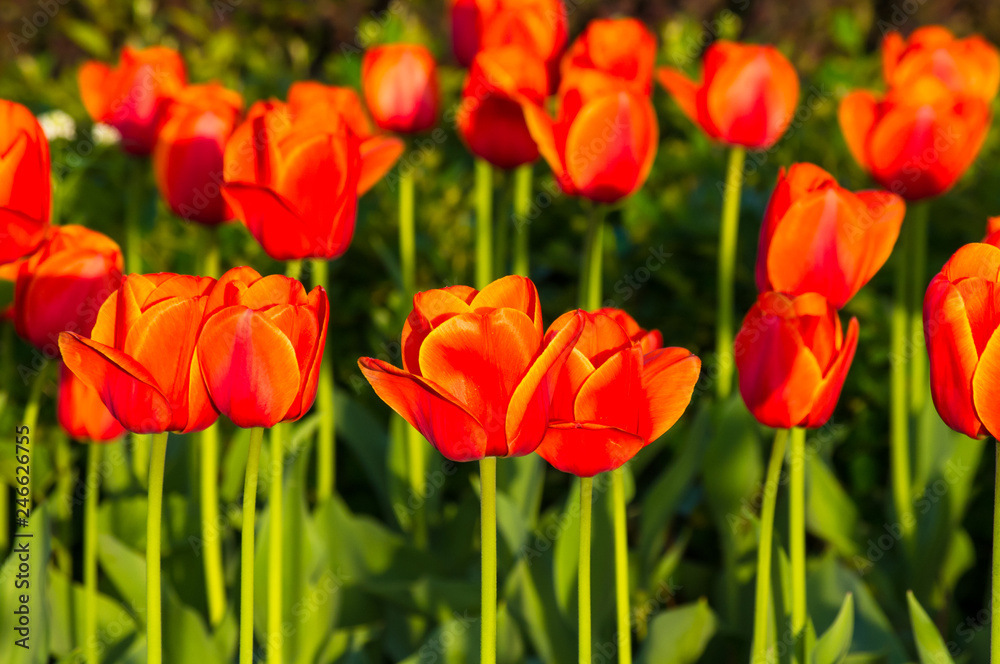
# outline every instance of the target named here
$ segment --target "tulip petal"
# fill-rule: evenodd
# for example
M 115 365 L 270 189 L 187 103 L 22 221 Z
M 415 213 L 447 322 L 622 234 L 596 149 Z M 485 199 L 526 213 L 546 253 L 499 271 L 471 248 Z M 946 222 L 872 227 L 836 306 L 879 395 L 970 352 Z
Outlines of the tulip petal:
M 646 407 L 642 380 L 643 360 L 641 349 L 637 347 L 630 347 L 610 357 L 589 376 L 580 389 L 574 403 L 575 422 L 590 422 L 613 427 L 638 435 L 640 431 L 640 411 Z
M 551 401 L 549 411 L 549 420 L 573 421 L 575 417 L 573 407 L 576 396 L 580 388 L 590 374 L 594 371 L 594 367 L 586 357 L 574 347 L 568 355 L 551 388 Z
M 699 124 L 697 95 L 701 86 L 687 77 L 679 71 L 668 67 L 660 67 L 656 73 L 657 80 L 669 92 L 683 112 L 692 122 Z
M 1000 249 L 992 245 L 983 243 L 971 243 L 963 246 L 955 252 L 943 268 L 941 274 L 949 281 L 953 283 L 963 279 L 972 278 L 984 279 L 993 282 L 1000 280 Z
M 493 281 L 475 295 L 469 305 L 472 310 L 479 312 L 484 309 L 497 308 L 511 308 L 522 312 L 531 319 L 541 337 L 543 332 L 541 306 L 536 287 L 530 279 L 516 275 L 509 275 Z
M 838 109 L 838 117 L 840 126 L 849 150 L 857 163 L 866 170 L 871 169 L 868 147 L 871 134 L 876 121 L 878 104 L 874 95 L 866 91 L 855 91 L 843 98 Z
M 1000 328 L 997 328 L 991 337 L 984 350 L 974 371 L 972 379 L 972 395 L 975 411 L 985 430 L 980 430 L 979 435 L 986 432 L 995 437 L 1000 433 Z
M 365 193 L 388 173 L 405 151 L 405 143 L 400 139 L 394 136 L 376 135 L 362 141 L 359 148 L 361 161 L 357 192 L 359 196 Z
M 472 312 L 469 303 L 477 292 L 473 289 L 463 290 L 468 287 L 450 287 L 419 292 L 414 297 L 412 310 L 404 324 L 401 337 L 401 341 L 404 370 L 419 376 L 419 349 L 423 342 L 433 329 L 452 316 Z
M 114 439 L 124 434 L 124 429 L 108 410 L 95 390 L 87 385 L 68 369 L 64 363 L 60 365 L 59 389 L 57 401 L 57 416 L 60 426 L 74 439 L 102 442 Z
M 643 396 L 640 407 L 639 436 L 647 442 L 654 442 L 676 423 L 689 404 L 701 371 L 701 360 L 685 348 L 670 347 L 656 350 L 645 355 L 642 373 Z
M 806 421 L 803 425 L 808 428 L 817 428 L 826 424 L 836 407 L 845 380 L 850 368 L 855 353 L 858 340 L 859 330 L 857 319 L 853 317 L 849 323 L 842 347 L 833 364 L 817 388 L 814 398 L 814 404 Z
M 310 229 L 288 201 L 270 189 L 247 183 L 227 182 L 223 187 L 223 193 L 237 218 L 243 221 L 248 229 L 271 257 L 277 260 L 290 260 L 319 255 L 315 250 L 315 244 Z
M 107 120 L 110 112 L 110 104 L 108 80 L 112 74 L 110 67 L 103 63 L 95 61 L 88 61 L 81 66 L 78 72 L 78 84 L 82 101 L 91 119 L 97 122 L 103 122 Z
M 243 291 L 238 294 L 235 303 L 257 310 L 276 305 L 285 304 L 297 306 L 307 304 L 308 296 L 304 287 L 298 280 L 281 275 L 269 275 L 253 282 Z
M 619 468 L 635 456 L 646 444 L 643 438 L 616 428 L 592 423 L 564 422 L 557 422 L 550 425 L 541 444 L 537 449 L 538 454 L 558 470 L 581 477 L 592 477 L 598 474 Z
M 540 104 L 524 101 L 522 105 L 526 126 L 540 153 L 548 164 L 560 186 L 568 193 L 572 193 L 572 185 L 568 177 L 561 150 L 556 141 L 554 123 Z

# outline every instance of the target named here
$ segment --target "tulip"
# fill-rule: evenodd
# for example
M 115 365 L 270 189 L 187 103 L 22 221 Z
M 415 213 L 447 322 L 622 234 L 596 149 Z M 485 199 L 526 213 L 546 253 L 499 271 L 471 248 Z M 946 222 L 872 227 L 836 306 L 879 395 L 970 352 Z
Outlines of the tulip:
M 118 65 L 112 68 L 103 63 L 92 61 L 86 63 L 79 69 L 78 80 L 83 103 L 94 122 L 106 123 L 118 130 L 122 138 L 122 145 L 126 152 L 137 155 L 147 155 L 153 150 L 157 136 L 173 96 L 181 91 L 186 83 L 185 66 L 179 54 L 170 48 L 159 47 L 137 50 L 126 46 L 121 52 Z
M 733 145 L 739 145 L 754 149 L 766 149 L 777 142 L 789 126 L 798 102 L 799 84 L 795 70 L 785 57 L 772 46 L 747 45 L 719 39 L 710 46 L 704 56 L 703 82 L 697 83 L 687 78 L 677 70 L 665 67 L 657 71 L 657 79 L 675 99 L 681 110 L 711 138 Z
M 99 308 L 120 283 L 123 258 L 118 245 L 104 235 L 81 226 L 69 225 L 53 227 L 47 239 L 37 251 L 20 264 L 15 282 L 14 321 L 18 334 L 48 355 L 56 356 L 60 333 L 67 330 L 87 337 L 96 323 Z
M 796 295 L 812 292 L 821 294 L 837 309 L 841 308 L 869 281 L 888 259 L 898 236 L 905 212 L 905 204 L 899 196 L 883 191 L 863 191 L 855 193 L 842 188 L 829 173 L 812 164 L 801 163 L 781 170 L 761 227 L 756 270 L 757 286 L 760 292 L 775 291 Z
M 167 113 L 154 150 L 153 163 L 157 185 L 162 197 L 176 214 L 187 220 L 209 225 L 215 225 L 232 219 L 232 213 L 221 194 L 224 149 L 228 140 L 239 122 L 243 101 L 240 95 L 217 84 L 188 86 L 179 93 Z
M 44 240 L 50 217 L 51 197 L 49 144 L 37 120 L 23 105 L 0 99 L 0 264 L 10 263 L 34 251 Z
M 568 22 L 565 8 L 561 0 L 453 0 L 450 13 L 453 51 L 461 66 L 469 66 L 480 51 L 499 47 L 517 45 L 530 51 L 545 63 L 548 71 L 552 74 L 568 38 Z
M 255 103 L 243 124 L 238 127 L 227 144 L 224 156 L 224 177 L 223 194 L 235 212 L 270 256 L 278 260 L 308 258 L 337 258 L 348 249 L 354 230 L 361 162 L 358 138 L 338 116 L 321 122 L 318 114 L 294 115 L 283 102 L 269 101 Z
M 657 48 L 655 36 L 646 28 L 642 22 L 631 18 L 593 20 L 565 53 L 561 62 L 562 75 L 566 76 L 571 68 L 595 69 L 614 76 L 626 82 L 637 93 L 649 95 L 652 88 L 652 80 Z
M 368 49 L 362 62 L 362 77 L 364 98 L 376 124 L 384 130 L 402 133 L 416 133 L 430 129 L 435 124 L 439 108 L 439 87 L 435 60 L 424 46 L 412 44 L 391 44 Z
M 883 77 L 890 88 L 906 87 L 928 73 L 942 81 L 952 92 L 977 97 L 988 103 L 995 97 L 1000 86 L 1000 56 L 994 46 L 980 36 L 975 36 L 964 39 L 956 39 L 950 31 L 940 26 L 929 26 L 916 29 L 906 40 L 895 30 L 884 37 L 882 44 Z
M 124 434 L 124 429 L 105 406 L 97 392 L 86 384 L 64 365 L 61 364 L 57 405 L 57 416 L 60 426 L 74 439 L 96 442 L 110 441 Z

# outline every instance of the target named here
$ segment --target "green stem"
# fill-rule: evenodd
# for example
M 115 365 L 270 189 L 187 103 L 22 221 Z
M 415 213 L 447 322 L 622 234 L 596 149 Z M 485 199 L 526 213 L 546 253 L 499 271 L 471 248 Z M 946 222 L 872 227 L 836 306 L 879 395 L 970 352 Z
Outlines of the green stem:
M 723 200 L 721 227 L 719 242 L 717 286 L 717 298 L 718 304 L 716 338 L 716 359 L 718 370 L 716 389 L 719 400 L 727 399 L 731 391 L 734 364 L 732 355 L 733 349 L 733 334 L 734 281 L 741 191 L 745 158 L 745 148 L 741 146 L 733 146 L 730 151 Z
M 219 482 L 219 449 L 218 426 L 217 422 L 200 433 L 200 451 L 201 515 L 203 558 L 209 619 L 209 623 L 212 628 L 218 627 L 224 617 L 226 609 L 226 595 L 222 554 L 222 539 L 219 532 L 220 527 L 218 486 Z
M 580 478 L 580 526 L 578 580 L 579 657 L 580 664 L 591 664 L 591 543 L 592 501 L 592 477 Z
M 407 453 L 411 484 L 411 489 L 417 500 L 413 515 L 414 542 L 418 548 L 425 548 L 428 542 L 428 531 L 426 507 L 426 458 L 424 454 L 424 440 L 420 434 L 415 428 L 404 422 L 403 426 L 405 430 Z
M 992 553 L 991 616 L 1000 616 L 1000 443 L 994 440 L 996 459 L 994 496 L 994 513 Z M 994 618 L 991 622 L 991 662 L 1000 662 L 1000 619 Z
M 788 429 L 779 429 L 775 435 L 764 486 L 760 520 L 760 536 L 758 549 L 753 634 L 753 654 L 750 661 L 754 664 L 762 664 L 766 663 L 767 633 L 771 578 L 771 567 L 775 509 L 780 479 L 780 474 L 788 437 Z
M 219 231 L 216 226 L 211 226 L 206 228 L 207 232 L 207 237 L 205 250 L 202 259 L 202 275 L 218 278 L 221 272 L 220 263 Z
M 143 273 L 141 251 L 142 231 L 141 227 L 143 211 L 147 194 L 148 168 L 144 160 L 136 160 L 129 165 L 132 172 L 129 194 L 126 201 L 125 226 L 125 253 L 124 260 L 126 273 Z
M 239 664 L 253 664 L 254 659 L 253 646 L 254 566 L 254 535 L 256 500 L 260 453 L 264 429 L 256 427 L 250 431 L 250 442 L 244 488 L 243 507 L 243 520 L 241 538 L 241 576 L 239 656 Z
M 619 664 L 632 664 L 629 589 L 629 580 L 626 513 L 626 504 L 623 469 L 619 467 L 611 472 L 612 484 L 612 498 L 614 546 L 615 587 L 619 658 Z
M 903 234 L 903 245 L 896 253 L 894 296 L 891 323 L 890 384 L 890 457 L 892 492 L 896 519 L 900 525 L 904 555 L 908 554 L 911 528 L 911 481 L 907 377 L 907 336 L 908 330 L 907 291 L 909 270 L 908 259 L 913 238 L 909 228 L 904 223 Z
M 92 442 L 88 446 L 85 491 L 83 548 L 84 552 L 83 569 L 85 597 L 84 620 L 84 638 L 85 660 L 87 664 L 99 664 L 97 645 L 97 611 L 98 549 L 98 512 L 100 485 L 100 467 L 103 448 L 101 444 Z
M 530 249 L 529 240 L 530 236 L 529 215 L 531 204 L 533 167 L 530 163 L 518 167 L 515 172 L 515 180 L 513 214 L 513 226 L 514 234 L 512 268 L 513 274 L 529 277 L 530 257 Z
M 301 275 L 302 267 L 302 259 L 293 259 L 286 262 L 286 276 L 292 279 L 299 280 Z
M 912 236 L 908 247 L 909 251 L 910 307 L 909 315 L 910 321 L 909 341 L 908 348 L 913 349 L 910 353 L 910 412 L 913 417 L 918 417 L 923 410 L 928 386 L 927 357 L 924 347 L 923 322 L 923 298 L 927 287 L 926 273 L 929 215 L 929 202 L 911 204 L 909 223 Z
M 15 361 L 14 354 L 14 325 L 10 322 L 0 322 L 0 329 L 2 329 L 2 342 L 3 362 L 0 378 L 0 408 L 6 409 L 9 405 L 11 396 L 10 388 L 13 384 L 13 377 Z M 6 481 L 0 476 L 0 556 L 7 552 L 10 542 L 9 534 L 10 517 L 10 491 Z
M 583 271 L 582 290 L 580 297 L 580 307 L 591 312 L 601 308 L 602 296 L 603 247 L 604 209 L 595 207 L 590 215 L 587 232 L 585 239 L 584 256 L 585 263 Z
M 790 433 L 789 480 L 789 542 L 791 569 L 792 601 L 792 629 L 796 639 L 801 639 L 806 626 L 807 615 L 806 592 L 805 510 L 805 428 L 793 428 Z
M 400 261 L 404 299 L 408 302 L 415 292 L 415 221 L 414 182 L 412 169 L 401 167 L 399 179 L 399 239 Z
M 481 504 L 481 539 L 482 561 L 481 600 L 482 623 L 481 628 L 481 657 L 480 664 L 496 664 L 497 614 L 497 553 L 496 530 L 496 457 L 484 457 L 480 462 Z
M 32 469 L 33 448 L 39 439 L 36 431 L 41 400 L 48 374 L 47 366 L 39 370 L 35 376 L 30 388 L 28 400 L 22 420 L 22 424 L 30 437 L 30 443 L 26 446 L 28 459 L 27 489 L 28 511 L 32 510 L 34 503 L 34 496 L 30 470 Z
M 281 664 L 283 643 L 282 624 L 283 590 L 282 586 L 283 574 L 283 484 L 285 438 L 289 430 L 289 424 L 279 423 L 270 429 L 271 453 L 271 480 L 269 484 L 269 555 L 268 559 L 267 660 L 268 664 Z
M 335 486 L 336 451 L 335 446 L 335 392 L 332 365 L 333 357 L 329 350 L 330 336 L 328 332 L 324 354 L 324 359 L 321 364 L 317 392 L 317 405 L 320 416 L 318 431 L 317 462 L 317 500 L 321 503 L 332 496 Z M 328 287 L 328 262 L 321 258 L 312 260 L 313 285 Z
M 152 435 L 152 449 L 150 458 L 148 500 L 146 562 L 147 610 L 147 664 L 161 664 L 162 660 L 161 578 L 161 530 L 164 475 L 168 433 L 164 432 Z
M 476 159 L 475 165 L 477 230 L 476 231 L 476 287 L 481 290 L 493 280 L 492 251 L 491 245 L 493 236 L 492 221 L 493 189 L 492 166 L 483 159 Z

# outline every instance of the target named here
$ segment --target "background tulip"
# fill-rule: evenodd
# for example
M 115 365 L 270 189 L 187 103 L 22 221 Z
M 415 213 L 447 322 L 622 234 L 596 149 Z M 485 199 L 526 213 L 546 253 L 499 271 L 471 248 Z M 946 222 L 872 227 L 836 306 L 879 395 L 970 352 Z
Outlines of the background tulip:
M 80 68 L 78 78 L 81 96 L 85 107 L 94 121 L 111 125 L 121 134 L 123 147 L 127 152 L 138 155 L 146 155 L 152 151 L 167 109 L 172 99 L 186 84 L 186 71 L 180 55 L 171 48 L 157 47 L 139 50 L 127 46 L 122 49 L 118 64 L 113 68 L 101 62 L 89 61 Z
M 432 55 L 424 46 L 413 44 L 390 44 L 369 49 L 365 54 L 362 64 L 362 78 L 364 98 L 376 124 L 385 130 L 403 133 L 415 133 L 431 129 L 436 122 L 439 106 L 439 88 L 436 65 Z
M 43 240 L 50 220 L 51 197 L 49 144 L 38 122 L 28 109 L 19 104 L 0 99 L 0 264 L 8 263 L 34 251 Z
M 110 441 L 124 434 L 124 429 L 102 402 L 98 393 L 78 378 L 65 365 L 61 365 L 57 403 L 57 417 L 60 425 L 66 433 L 77 440 L 99 442 Z
M 840 187 L 831 175 L 815 165 L 801 162 L 781 171 L 761 227 L 756 270 L 758 291 L 776 291 L 794 295 L 814 292 L 825 296 L 835 308 L 842 308 L 875 274 L 888 258 L 898 237 L 905 213 L 905 204 L 899 196 L 883 191 L 863 191 L 854 193 Z
M 735 341 L 735 356 L 741 394 L 749 410 L 764 425 L 779 428 L 805 427 L 814 428 L 824 425 L 832 414 L 854 355 L 858 338 L 858 322 L 852 317 L 845 338 L 836 309 L 821 295 L 813 293 L 792 296 L 771 292 L 761 294 L 745 318 Z
M 581 35 L 576 39 L 563 56 L 561 63 L 562 76 L 566 76 L 570 69 L 577 68 L 599 70 L 626 82 L 637 93 L 650 95 L 657 47 L 656 38 L 641 21 L 630 18 L 615 19 L 600 19 L 591 21 Z
M 566 44 L 568 36 L 568 23 L 565 8 L 561 0 L 452 0 L 450 11 L 452 44 L 455 57 L 462 66 L 469 66 L 481 50 L 514 45 L 523 47 L 545 62 L 550 75 L 556 73 L 553 68 Z
M 889 87 L 906 87 L 928 73 L 939 79 L 954 93 L 978 97 L 987 103 L 995 97 L 1000 86 L 1000 58 L 995 47 L 981 37 L 975 36 L 957 40 L 950 31 L 940 26 L 929 26 L 916 29 L 906 40 L 896 31 L 887 34 L 882 43 L 883 76 Z

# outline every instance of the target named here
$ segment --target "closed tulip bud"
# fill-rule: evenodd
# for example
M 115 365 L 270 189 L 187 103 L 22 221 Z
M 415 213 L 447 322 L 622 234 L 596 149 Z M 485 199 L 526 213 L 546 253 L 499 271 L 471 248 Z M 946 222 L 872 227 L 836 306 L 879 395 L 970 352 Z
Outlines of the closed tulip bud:
M 508 46 L 480 52 L 472 63 L 462 94 L 462 102 L 457 113 L 457 125 L 460 134 L 472 153 L 501 168 L 510 169 L 533 161 L 538 158 L 538 150 L 527 126 L 521 104 L 524 100 L 540 105 L 544 102 L 548 89 L 547 75 L 544 63 L 530 52 L 519 46 Z
M 964 39 L 956 39 L 950 31 L 940 26 L 930 26 L 916 29 L 906 40 L 895 30 L 884 37 L 882 44 L 883 75 L 889 87 L 905 87 L 928 73 L 942 81 L 952 92 L 977 97 L 988 103 L 995 97 L 1000 86 L 1000 56 L 994 46 L 981 37 L 975 36 Z
M 855 193 L 842 188 L 830 174 L 815 165 L 801 162 L 781 171 L 761 226 L 756 269 L 757 288 L 760 292 L 775 291 L 796 295 L 813 292 L 823 295 L 835 308 L 840 309 L 874 276 L 888 258 L 898 237 L 905 213 L 905 204 L 899 196 L 883 191 L 863 191 Z
M 658 80 L 674 98 L 681 110 L 711 138 L 730 144 L 756 149 L 768 148 L 777 142 L 789 126 L 798 102 L 799 82 L 794 68 L 781 53 L 771 46 L 747 45 L 719 39 L 705 52 L 702 82 L 692 81 L 676 70 L 664 67 L 657 71 Z
M 590 477 L 622 466 L 640 450 L 661 436 L 677 421 L 689 403 L 700 372 L 701 360 L 684 348 L 662 348 L 662 337 L 658 331 L 646 332 L 623 310 L 603 309 L 593 313 L 571 312 L 563 315 L 550 326 L 545 339 L 552 339 L 581 313 L 584 320 L 583 331 L 553 384 L 549 428 L 537 452 L 557 469 L 582 477 Z
M 270 427 L 280 422 L 297 420 L 306 413 L 314 401 L 329 319 L 329 307 L 326 291 L 319 285 L 308 293 L 299 281 L 280 275 L 262 276 L 248 266 L 229 270 L 221 277 L 210 293 L 203 330 L 198 341 L 198 356 L 211 400 L 219 411 L 241 427 Z
M 154 172 L 160 194 L 174 212 L 186 220 L 209 225 L 215 225 L 232 219 L 232 213 L 222 194 L 223 172 L 223 157 L 226 143 L 238 124 L 243 105 L 242 96 L 217 84 L 188 86 L 177 97 L 169 109 L 166 120 L 159 134 L 153 157 Z
M 110 125 L 120 133 L 124 151 L 136 155 L 147 155 L 153 150 L 158 133 L 172 99 L 186 84 L 186 73 L 183 61 L 176 51 L 162 46 L 139 50 L 125 47 L 121 52 L 118 64 L 114 67 L 95 61 L 86 62 L 78 71 L 78 81 L 83 103 L 93 121 Z
M 439 108 L 439 86 L 435 60 L 425 47 L 414 44 L 390 44 L 369 49 L 362 60 L 362 84 L 365 101 L 376 124 L 384 130 L 408 134 L 428 130 L 435 125 Z
M 59 345 L 65 364 L 84 384 L 97 391 L 102 402 L 126 430 L 136 433 L 189 432 L 205 429 L 216 420 L 217 414 L 208 397 L 196 349 L 210 289 L 215 282 L 212 278 L 161 273 L 126 275 L 119 289 L 101 305 L 91 336 L 64 331 L 59 337 Z
M 49 144 L 39 123 L 27 108 L 14 102 L 0 100 L 0 264 L 9 263 L 34 251 L 44 240 L 50 217 L 51 196 Z
M 594 69 L 607 73 L 624 81 L 636 92 L 647 95 L 651 93 L 653 72 L 657 49 L 656 38 L 641 21 L 631 18 L 601 19 L 591 21 L 585 30 L 569 48 L 562 58 L 561 70 L 564 77 L 572 68 Z
M 453 50 L 456 58 L 462 66 L 469 66 L 480 51 L 507 46 L 521 46 L 543 61 L 550 75 L 555 73 L 555 66 L 568 38 L 568 22 L 565 8 L 561 0 L 452 0 L 450 13 Z
M 380 398 L 425 436 L 438 451 L 452 461 L 469 461 L 491 456 L 521 456 L 534 452 L 547 432 L 551 385 L 582 329 L 582 316 L 567 322 L 560 332 L 544 342 L 540 303 L 533 283 L 524 277 L 510 276 L 495 281 L 479 292 L 467 286 L 455 286 L 418 293 L 402 332 L 402 370 L 375 358 L 360 358 L 359 367 Z
M 858 338 L 858 322 L 852 317 L 845 338 L 837 311 L 823 296 L 813 293 L 791 296 L 773 292 L 761 293 L 745 318 L 734 344 L 735 361 L 739 374 L 739 387 L 746 406 L 760 423 L 775 428 L 807 427 L 814 428 L 823 426 L 833 413 L 854 355 Z
M 254 104 L 227 144 L 224 156 L 224 177 L 223 194 L 235 213 L 271 257 L 277 260 L 312 258 L 336 259 L 347 250 L 354 233 L 361 163 L 358 138 L 338 116 L 327 117 L 320 113 L 297 116 L 283 102 L 269 101 Z
M 88 386 L 65 366 L 61 364 L 57 405 L 57 418 L 60 425 L 67 434 L 73 438 L 81 441 L 104 442 L 116 439 L 124 433 L 124 429 L 105 406 L 96 390 Z
M 118 287 L 122 277 L 123 259 L 119 246 L 107 236 L 80 226 L 69 225 L 53 227 L 43 245 L 19 266 L 14 291 L 14 320 L 18 334 L 48 355 L 58 355 L 59 334 L 65 330 L 88 336 L 95 325 L 98 311 L 103 303 Z

